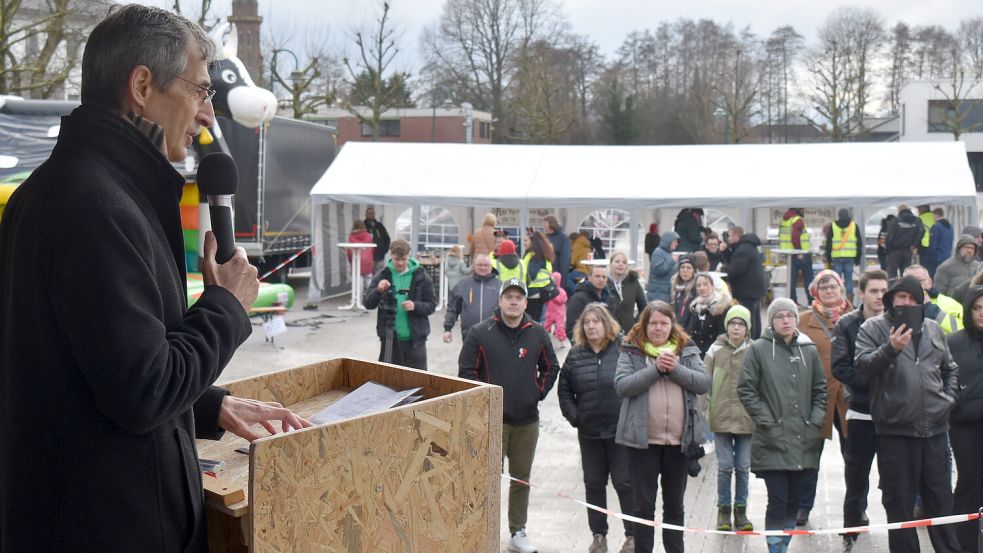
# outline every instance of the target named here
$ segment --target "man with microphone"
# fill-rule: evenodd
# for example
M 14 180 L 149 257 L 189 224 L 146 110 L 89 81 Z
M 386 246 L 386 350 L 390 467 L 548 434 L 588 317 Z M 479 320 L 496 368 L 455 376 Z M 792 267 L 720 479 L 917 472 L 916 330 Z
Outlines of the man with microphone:
M 235 398 L 213 384 L 252 328 L 246 313 L 258 293 L 257 273 L 240 247 L 226 263 L 215 262 L 216 237 L 206 234 L 202 273 L 207 288 L 193 307 L 187 307 L 185 264 L 179 205 L 184 180 L 170 162 L 183 160 L 196 132 L 214 122 L 207 64 L 215 47 L 199 25 L 156 7 L 118 6 L 91 32 L 82 61 L 82 105 L 62 120 L 58 141 L 49 159 L 15 191 L 0 225 L 0 551 L 207 552 L 202 486 L 194 438 L 218 438 L 226 429 L 249 440 L 258 438 L 256 423 L 271 432 L 310 425 L 279 405 Z

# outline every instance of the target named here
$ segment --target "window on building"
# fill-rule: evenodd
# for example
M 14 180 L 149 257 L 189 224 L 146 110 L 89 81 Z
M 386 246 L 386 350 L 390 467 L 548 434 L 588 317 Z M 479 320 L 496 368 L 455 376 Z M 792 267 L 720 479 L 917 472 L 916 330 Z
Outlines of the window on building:
M 723 212 L 712 208 L 705 208 L 704 213 L 703 222 L 704 226 L 709 228 L 718 235 L 722 235 L 723 232 L 728 230 L 736 225 L 736 224 L 732 218 Z
M 484 139 L 489 138 L 490 134 L 490 123 L 484 122 L 479 122 L 479 138 Z
M 601 239 L 605 251 L 608 255 L 617 250 L 627 252 L 632 259 L 640 259 L 637 251 L 634 256 L 630 254 L 631 239 L 630 232 L 631 219 L 628 211 L 616 209 L 603 209 L 592 212 L 581 223 L 577 230 L 587 231 L 591 237 L 597 236 Z M 642 237 L 644 233 L 640 231 L 639 238 L 639 251 L 642 251 L 644 241 Z
M 443 207 L 423 205 L 420 211 L 420 218 L 418 222 L 419 244 L 418 250 L 426 249 L 422 245 L 429 244 L 460 244 L 460 228 L 458 223 L 451 213 Z M 406 210 L 400 214 L 396 221 L 396 237 L 409 241 L 411 236 L 412 208 Z
M 928 133 L 951 133 L 954 127 L 958 125 L 963 133 L 976 132 L 983 132 L 983 99 L 965 99 L 958 102 L 951 102 L 947 100 L 928 100 Z
M 379 120 L 379 131 L 378 136 L 383 137 L 400 137 L 400 120 L 398 119 Z M 364 137 L 373 135 L 372 126 L 367 123 L 362 123 L 362 136 Z

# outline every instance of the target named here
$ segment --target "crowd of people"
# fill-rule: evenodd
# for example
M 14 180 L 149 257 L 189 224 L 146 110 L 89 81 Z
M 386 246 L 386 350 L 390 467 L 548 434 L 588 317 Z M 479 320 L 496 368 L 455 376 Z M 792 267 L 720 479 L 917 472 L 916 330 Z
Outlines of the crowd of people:
M 823 231 L 825 268 L 813 275 L 810 238 L 800 209 L 790 209 L 780 223 L 779 247 L 802 257 L 807 305 L 780 296 L 769 302 L 763 318 L 759 312 L 767 292 L 760 238 L 734 226 L 722 237 L 703 227 L 701 209 L 683 212 L 674 229 L 645 242 L 651 250 L 647 281 L 631 266 L 626 252 L 611 252 L 605 263 L 585 263 L 586 235 L 567 236 L 551 216 L 542 230 L 529 229 L 522 237 L 523 256 L 487 215 L 471 246 L 472 268 L 450 289 L 443 339 L 448 343 L 459 318 L 463 338 L 458 375 L 504 388 L 503 454 L 513 479 L 528 481 L 539 435 L 538 408 L 557 380 L 561 415 L 577 429 L 587 502 L 605 508 L 607 481 L 613 482 L 622 512 L 652 520 L 661 489 L 664 523 L 685 525 L 683 502 L 688 478 L 697 475 L 710 442 L 717 462 L 717 530 L 749 530 L 755 527 L 747 515 L 749 479 L 752 471 L 767 487 L 765 530 L 791 530 L 807 524 L 815 501 L 824 444 L 837 433 L 844 469 L 843 525 L 847 529 L 867 524 L 870 467 L 877 460 L 884 509 L 890 522 L 976 511 L 983 502 L 983 290 L 979 260 L 979 233 L 968 232 L 957 241 L 953 257 L 930 268 L 914 261 L 928 260 L 934 243 L 900 225 L 925 226 L 905 213 L 886 229 L 896 278 L 877 268 L 861 272 L 855 296 L 852 284 L 861 246 L 859 229 L 845 208 Z M 408 258 L 408 243 L 395 239 L 387 266 L 374 277 L 364 300 L 372 308 L 389 289 L 396 290 L 394 326 L 380 309 L 378 332 L 394 331 L 393 361 L 425 369 L 426 318 L 433 310 L 433 284 Z M 509 492 L 509 551 L 537 551 L 526 532 L 529 487 L 513 480 Z M 976 550 L 975 524 L 930 528 L 929 533 L 936 552 Z M 623 552 L 652 552 L 655 536 L 652 527 L 625 522 Z M 607 552 L 608 519 L 603 513 L 587 510 L 592 553 Z M 918 551 L 918 540 L 912 528 L 889 532 L 891 552 Z M 683 552 L 682 532 L 662 530 L 665 551 Z M 766 538 L 769 553 L 787 552 L 791 534 Z M 898 254 L 897 240 L 908 232 L 911 246 Z M 959 477 L 954 492 L 948 469 L 954 459 Z M 843 551 L 851 551 L 858 534 L 843 536 Z M 555 348 L 571 348 L 561 367 Z M 938 216 L 931 227 L 948 224 Z

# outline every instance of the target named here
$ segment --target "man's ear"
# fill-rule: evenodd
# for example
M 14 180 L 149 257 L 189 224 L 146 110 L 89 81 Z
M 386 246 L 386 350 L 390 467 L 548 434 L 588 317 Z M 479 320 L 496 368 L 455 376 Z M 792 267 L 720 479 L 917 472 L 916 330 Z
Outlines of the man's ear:
M 146 109 L 151 97 L 155 91 L 155 85 L 153 73 L 146 65 L 137 65 L 130 72 L 123 100 L 125 105 L 127 104 L 131 107 L 130 111 L 141 113 Z

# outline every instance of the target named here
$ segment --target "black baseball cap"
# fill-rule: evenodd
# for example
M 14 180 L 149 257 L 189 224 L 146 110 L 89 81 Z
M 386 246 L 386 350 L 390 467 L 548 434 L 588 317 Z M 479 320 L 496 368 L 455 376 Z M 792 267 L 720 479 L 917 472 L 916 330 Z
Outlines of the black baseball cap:
M 518 288 L 522 291 L 523 295 L 527 295 L 527 288 L 524 282 L 518 278 L 512 278 L 503 282 L 500 289 L 500 297 L 504 292 L 510 288 Z

